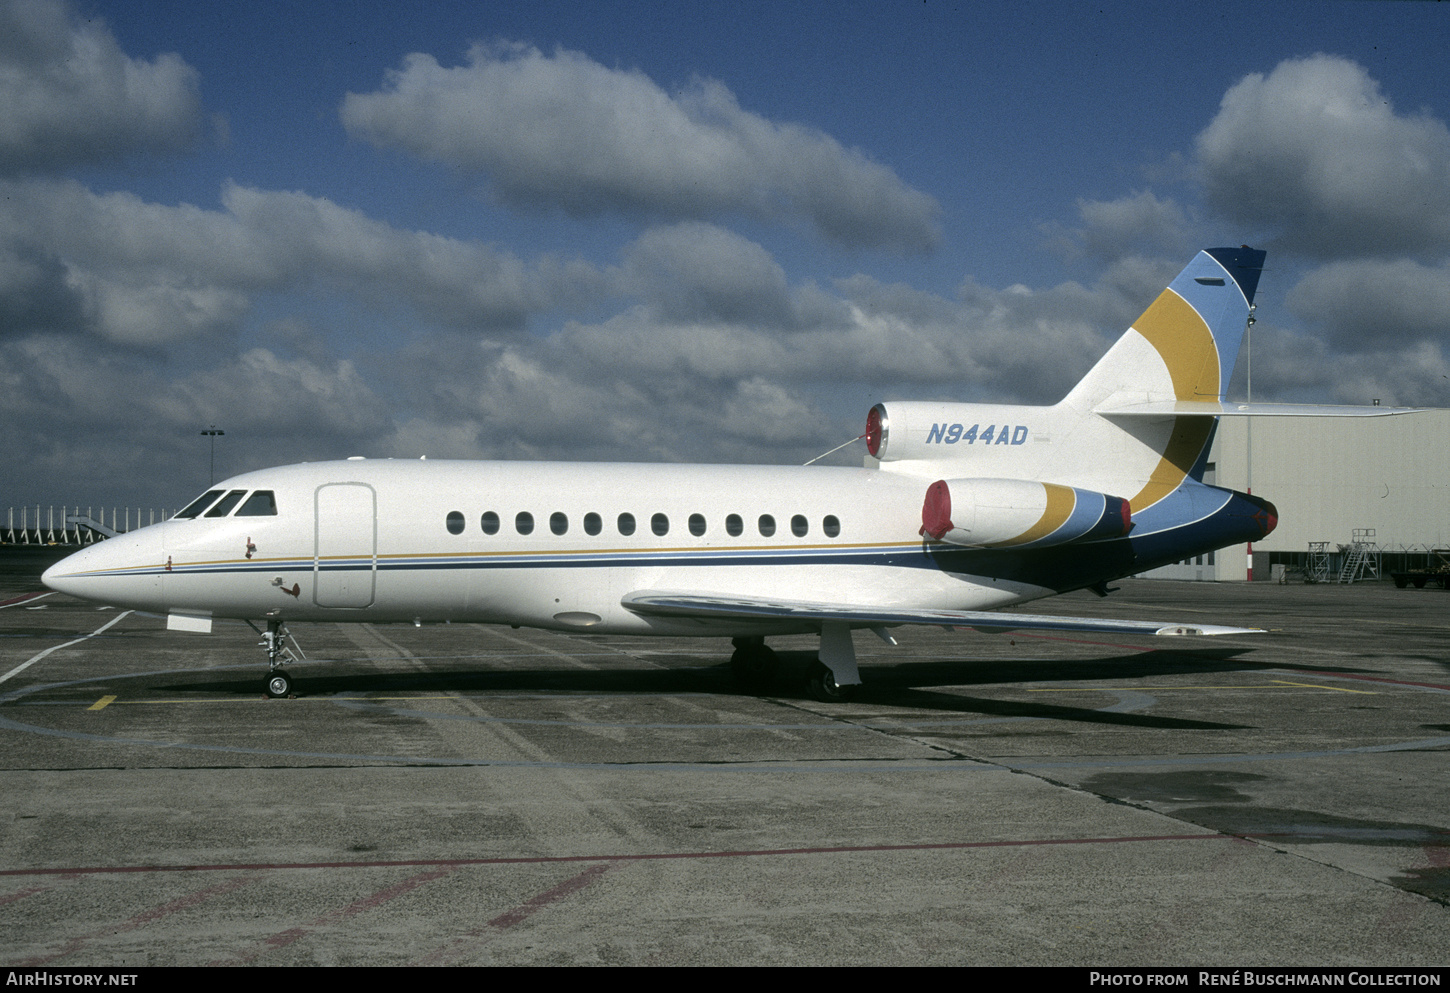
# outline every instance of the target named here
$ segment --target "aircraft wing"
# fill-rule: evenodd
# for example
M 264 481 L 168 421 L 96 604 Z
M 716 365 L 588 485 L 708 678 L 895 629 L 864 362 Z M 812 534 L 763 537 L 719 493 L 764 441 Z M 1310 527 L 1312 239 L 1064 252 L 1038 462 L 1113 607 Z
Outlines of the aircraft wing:
M 899 607 L 883 607 L 717 595 L 696 592 L 643 590 L 627 594 L 620 602 L 627 608 L 639 614 L 696 618 L 702 620 L 739 619 L 770 619 L 845 623 L 855 626 L 872 628 L 908 624 L 933 625 L 950 628 L 969 627 L 992 634 L 1018 630 L 1076 631 L 1161 636 L 1207 636 L 1264 633 L 1263 629 L 1243 628 L 1192 623 L 1168 623 L 990 611 L 969 611 Z

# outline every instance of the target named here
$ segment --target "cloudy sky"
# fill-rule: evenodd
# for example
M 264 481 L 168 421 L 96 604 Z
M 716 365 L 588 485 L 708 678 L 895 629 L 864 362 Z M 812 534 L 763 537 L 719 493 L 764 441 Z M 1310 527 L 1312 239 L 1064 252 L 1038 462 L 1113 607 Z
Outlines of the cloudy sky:
M 853 3 L 521 2 L 319 3 L 0 0 L 0 503 L 179 505 L 207 485 L 207 425 L 225 430 L 216 447 L 218 477 L 273 464 L 350 456 L 798 463 L 859 434 L 869 405 L 891 397 L 1046 403 L 1056 401 L 1199 247 L 1246 243 L 1269 250 L 1254 338 L 1254 399 L 1450 406 L 1450 78 L 1443 66 L 1450 11 L 1436 3 Z

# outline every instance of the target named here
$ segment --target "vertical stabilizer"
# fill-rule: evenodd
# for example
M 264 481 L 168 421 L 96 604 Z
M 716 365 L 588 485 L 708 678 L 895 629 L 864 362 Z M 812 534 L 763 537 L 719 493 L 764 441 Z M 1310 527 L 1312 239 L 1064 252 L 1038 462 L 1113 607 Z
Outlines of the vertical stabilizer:
M 1119 476 L 1118 491 L 1129 498 L 1135 514 L 1161 503 L 1188 478 L 1201 480 L 1218 418 L 1205 412 L 1179 412 L 1173 405 L 1185 402 L 1217 405 L 1224 400 L 1247 323 L 1266 253 L 1246 247 L 1209 249 L 1199 253 L 1085 376 L 1060 405 L 1095 425 L 1080 436 L 1089 451 L 1096 450 L 1096 457 L 1108 456 Z M 1094 415 L 1148 403 L 1167 407 L 1155 416 L 1110 423 Z
M 1084 410 L 1130 403 L 1173 401 L 1222 401 L 1232 373 L 1266 253 L 1246 247 L 1202 250 L 1070 393 L 1064 403 Z

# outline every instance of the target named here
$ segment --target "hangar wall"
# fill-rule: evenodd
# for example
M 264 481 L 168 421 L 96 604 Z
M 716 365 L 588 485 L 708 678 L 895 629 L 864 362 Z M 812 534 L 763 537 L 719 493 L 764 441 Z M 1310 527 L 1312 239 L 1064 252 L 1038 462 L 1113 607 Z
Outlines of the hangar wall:
M 1279 511 L 1278 528 L 1263 541 L 1253 545 L 1254 553 L 1305 553 L 1310 542 L 1350 543 L 1355 528 L 1374 528 L 1374 541 L 1387 550 L 1450 546 L 1450 409 L 1436 409 L 1410 414 L 1364 418 L 1230 417 L 1221 419 L 1209 459 L 1214 469 L 1205 481 L 1238 490 L 1248 490 L 1271 501 Z M 1153 578 L 1244 580 L 1248 574 L 1247 548 L 1237 545 L 1203 557 L 1206 561 L 1170 566 L 1144 574 Z M 1267 563 L 1260 558 L 1255 580 L 1268 579 Z

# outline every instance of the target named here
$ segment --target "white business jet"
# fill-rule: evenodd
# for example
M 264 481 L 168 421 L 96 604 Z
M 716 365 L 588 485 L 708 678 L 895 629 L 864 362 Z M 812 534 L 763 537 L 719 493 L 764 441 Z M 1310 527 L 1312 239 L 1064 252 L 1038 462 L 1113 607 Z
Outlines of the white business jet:
M 1334 408 L 1232 404 L 1224 394 L 1252 307 L 1265 253 L 1245 247 L 1202 251 L 1063 400 L 1049 407 L 911 401 L 876 405 L 867 416 L 865 467 L 555 463 L 354 459 L 264 469 L 225 480 L 165 522 L 106 540 L 62 560 L 43 575 L 48 587 L 74 596 L 166 614 L 169 628 L 208 633 L 215 617 L 265 624 L 269 695 L 290 693 L 288 622 L 481 622 L 595 633 L 731 638 L 733 671 L 746 689 L 764 688 L 776 667 L 768 636 L 818 632 L 819 658 L 808 679 L 812 697 L 845 700 L 860 682 L 851 631 L 867 628 L 892 644 L 891 626 L 922 624 L 990 630 L 1043 629 L 1166 635 L 1243 634 L 1251 629 L 1000 612 L 1002 607 L 1085 587 L 1106 594 L 1108 581 L 1269 534 L 1277 512 L 1267 500 L 1201 482 L 1217 418 L 1224 415 L 1390 413 L 1388 408 Z

